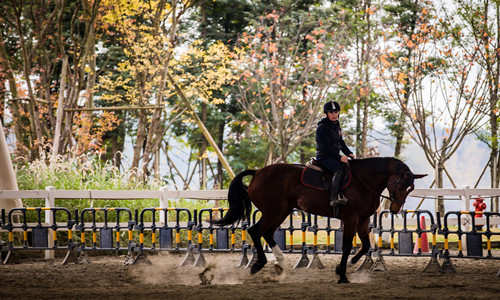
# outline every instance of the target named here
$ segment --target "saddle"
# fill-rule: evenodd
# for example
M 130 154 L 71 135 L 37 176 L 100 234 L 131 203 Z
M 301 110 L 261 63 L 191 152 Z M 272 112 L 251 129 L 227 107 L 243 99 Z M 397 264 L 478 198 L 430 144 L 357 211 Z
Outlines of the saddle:
M 306 186 L 317 189 L 323 191 L 331 191 L 331 184 L 332 174 L 328 170 L 324 168 L 313 158 L 311 158 L 311 161 L 307 162 L 305 167 L 301 175 L 301 182 Z M 344 169 L 344 177 L 342 181 L 341 187 L 341 191 L 347 188 L 351 181 L 351 170 L 348 164 L 342 164 Z

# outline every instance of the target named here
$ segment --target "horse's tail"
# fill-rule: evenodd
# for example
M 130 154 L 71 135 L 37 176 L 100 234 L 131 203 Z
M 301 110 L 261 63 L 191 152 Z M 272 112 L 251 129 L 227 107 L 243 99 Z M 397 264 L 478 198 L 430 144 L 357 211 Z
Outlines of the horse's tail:
M 232 224 L 245 218 L 248 219 L 250 216 L 252 209 L 252 204 L 249 197 L 247 187 L 242 181 L 243 177 L 250 175 L 254 175 L 256 171 L 254 170 L 245 170 L 237 175 L 231 182 L 229 187 L 228 194 L 229 209 L 226 213 L 223 218 L 220 219 L 213 222 L 213 224 L 223 226 Z

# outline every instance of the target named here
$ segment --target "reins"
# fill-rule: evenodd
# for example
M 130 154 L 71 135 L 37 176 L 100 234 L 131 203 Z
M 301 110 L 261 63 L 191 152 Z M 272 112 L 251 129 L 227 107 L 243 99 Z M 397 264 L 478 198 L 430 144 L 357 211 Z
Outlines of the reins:
M 371 192 L 381 197 L 390 201 L 391 202 L 395 202 L 401 205 L 405 204 L 404 203 L 403 201 L 400 201 L 394 198 L 393 193 L 395 192 L 390 192 L 390 193 L 389 197 L 386 196 L 376 192 L 351 168 L 350 168 L 350 164 L 349 167 L 351 170 L 351 173 L 355 175 L 366 188 Z M 396 189 L 397 185 L 398 185 L 401 179 L 399 176 L 398 179 L 389 183 L 388 184 L 386 188 L 390 185 L 393 184 L 394 184 L 394 189 Z

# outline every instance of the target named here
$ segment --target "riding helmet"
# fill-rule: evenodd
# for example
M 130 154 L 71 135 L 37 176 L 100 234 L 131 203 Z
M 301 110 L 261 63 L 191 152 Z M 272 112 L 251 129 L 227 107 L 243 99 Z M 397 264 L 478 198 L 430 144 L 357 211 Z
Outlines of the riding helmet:
M 337 102 L 333 101 L 328 101 L 324 106 L 324 110 L 323 108 L 324 113 L 326 113 L 330 111 L 334 111 L 335 110 L 340 111 L 340 106 Z

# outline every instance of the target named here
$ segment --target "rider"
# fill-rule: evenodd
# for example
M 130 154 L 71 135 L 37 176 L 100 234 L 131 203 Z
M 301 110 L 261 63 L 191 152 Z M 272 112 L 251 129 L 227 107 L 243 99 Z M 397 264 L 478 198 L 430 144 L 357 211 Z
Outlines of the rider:
M 330 204 L 332 207 L 340 204 L 344 204 L 348 201 L 339 193 L 340 189 L 340 185 L 344 175 L 344 171 L 341 163 L 348 163 L 348 157 L 354 158 L 354 154 L 348 148 L 342 137 L 341 129 L 339 121 L 340 105 L 334 101 L 329 101 L 324 106 L 323 110 L 326 116 L 319 121 L 316 133 L 316 150 L 317 148 L 316 160 L 333 174 L 330 200 Z M 343 155 L 338 152 L 342 151 Z

